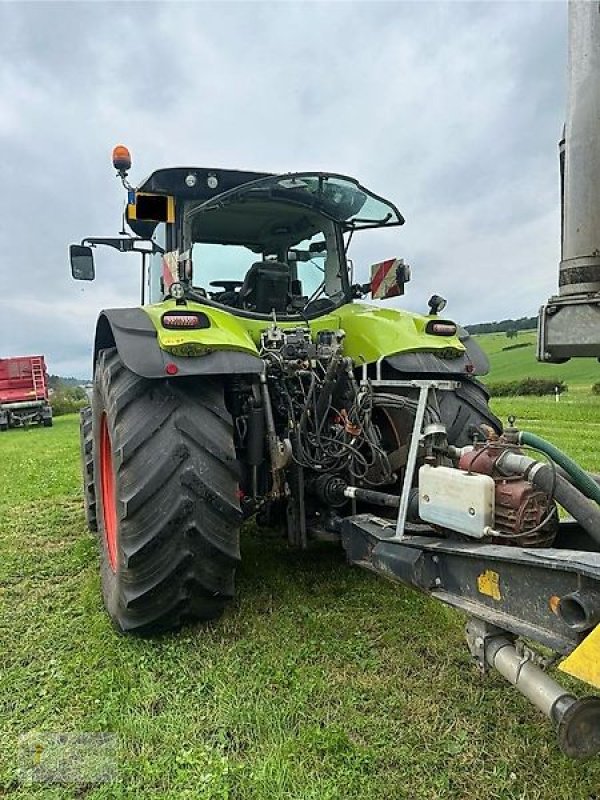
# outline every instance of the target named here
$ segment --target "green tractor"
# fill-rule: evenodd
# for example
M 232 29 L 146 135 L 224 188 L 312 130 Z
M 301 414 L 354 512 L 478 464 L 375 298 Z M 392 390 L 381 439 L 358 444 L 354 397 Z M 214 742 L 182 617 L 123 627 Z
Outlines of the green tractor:
M 347 251 L 351 238 L 365 229 L 401 226 L 405 221 L 396 207 L 346 176 L 318 173 L 276 175 L 205 168 L 158 169 L 136 189 L 126 180 L 131 161 L 127 149 L 118 146 L 112 159 L 128 193 L 125 220 L 133 234 L 113 239 L 88 238 L 70 248 L 73 278 L 94 278 L 92 247 L 102 244 L 127 252 L 143 253 L 142 307 L 103 310 L 95 334 L 93 404 L 82 413 L 82 444 L 88 524 L 100 531 L 103 597 L 111 619 L 121 631 L 146 633 L 175 627 L 187 619 L 216 619 L 234 594 L 234 573 L 240 558 L 239 533 L 243 519 L 255 516 L 258 524 L 284 528 L 291 544 L 304 549 L 313 538 L 340 539 L 342 519 L 364 511 L 394 517 L 404 483 L 419 392 L 415 379 L 453 380 L 456 388 L 428 398 L 425 421 L 447 431 L 447 442 L 459 448 L 485 436 L 483 425 L 499 434 L 501 425 L 488 408 L 488 394 L 475 377 L 487 371 L 487 359 L 465 330 L 438 315 L 445 302 L 434 295 L 424 316 L 359 301 L 370 293 L 375 299 L 402 295 L 411 272 L 400 258 L 375 264 L 370 283 L 354 284 Z M 419 447 L 417 466 L 427 457 Z
M 402 296 L 411 271 L 400 258 L 375 263 L 368 283 L 354 283 L 348 245 L 364 229 L 400 226 L 405 221 L 396 207 L 347 176 L 325 173 L 269 174 L 198 168 L 161 168 L 135 189 L 127 180 L 131 162 L 127 148 L 117 147 L 112 160 L 127 192 L 125 220 L 131 231 L 116 238 L 87 238 L 71 248 L 72 277 L 89 281 L 95 274 L 92 248 L 102 244 L 125 253 L 142 253 L 142 301 L 140 307 L 103 310 L 95 328 L 93 402 L 81 418 L 81 445 L 88 526 L 99 533 L 104 603 L 117 630 L 145 634 L 174 628 L 189 620 L 217 619 L 233 596 L 242 520 L 254 517 L 258 526 L 281 529 L 293 547 L 305 548 L 315 539 L 340 542 L 350 562 L 421 591 L 467 614 L 467 645 L 482 671 L 496 669 L 554 721 L 562 751 L 576 758 L 600 753 L 600 697 L 574 698 L 539 667 L 549 660 L 530 646 L 537 643 L 566 658 L 560 668 L 600 688 L 600 485 L 554 445 L 511 424 L 505 430 L 488 408 L 488 393 L 477 380 L 489 367 L 480 347 L 455 322 L 439 316 L 446 302 L 435 294 L 429 301 L 429 314 L 419 315 L 360 301 Z M 558 505 L 571 515 L 560 522 Z

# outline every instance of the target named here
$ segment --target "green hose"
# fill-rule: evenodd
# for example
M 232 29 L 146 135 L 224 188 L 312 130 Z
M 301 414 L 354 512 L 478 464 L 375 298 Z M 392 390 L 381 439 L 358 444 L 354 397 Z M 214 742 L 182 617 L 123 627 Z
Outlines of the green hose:
M 519 435 L 519 444 L 528 445 L 541 451 L 547 455 L 568 474 L 571 479 L 573 484 L 587 497 L 600 504 L 600 486 L 592 479 L 590 475 L 568 456 L 554 445 L 546 440 L 530 432 L 522 431 Z

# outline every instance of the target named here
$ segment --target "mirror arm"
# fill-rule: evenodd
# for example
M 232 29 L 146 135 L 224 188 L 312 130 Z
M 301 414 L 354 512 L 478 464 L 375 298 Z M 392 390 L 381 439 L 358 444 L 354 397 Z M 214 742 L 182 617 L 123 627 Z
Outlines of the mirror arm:
M 108 246 L 123 252 L 139 252 L 143 254 L 151 253 L 164 255 L 166 250 L 152 240 L 139 238 L 114 238 L 92 237 L 86 237 L 81 242 L 82 247 L 88 245 L 92 247 L 99 245 Z M 135 244 L 139 242 L 147 242 L 151 244 L 151 250 L 136 249 Z
M 351 286 L 352 296 L 355 299 L 360 299 L 366 295 L 371 291 L 371 282 L 361 284 L 354 284 Z

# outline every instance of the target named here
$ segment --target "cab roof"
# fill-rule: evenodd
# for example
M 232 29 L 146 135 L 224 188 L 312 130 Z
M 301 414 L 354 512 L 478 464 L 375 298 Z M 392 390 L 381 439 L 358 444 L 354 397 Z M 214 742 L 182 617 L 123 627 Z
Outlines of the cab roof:
M 193 167 L 172 167 L 156 170 L 137 187 L 136 191 L 171 195 L 183 199 L 206 201 L 213 197 L 236 188 L 244 184 L 264 178 L 270 177 L 272 173 L 221 169 L 217 168 Z M 185 179 L 192 175 L 196 177 L 196 182 L 193 186 L 189 186 Z

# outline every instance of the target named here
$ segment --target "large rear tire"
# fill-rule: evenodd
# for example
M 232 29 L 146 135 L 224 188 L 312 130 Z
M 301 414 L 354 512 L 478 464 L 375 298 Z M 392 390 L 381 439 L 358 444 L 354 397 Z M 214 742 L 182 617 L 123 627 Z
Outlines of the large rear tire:
M 101 351 L 95 374 L 93 409 L 94 470 L 100 534 L 102 587 L 105 606 L 118 630 L 145 634 L 174 628 L 190 619 L 210 620 L 219 617 L 234 594 L 234 571 L 239 559 L 239 530 L 241 519 L 232 420 L 225 406 L 222 381 L 217 378 L 189 378 L 173 380 L 147 380 L 127 370 L 115 349 Z
M 482 425 L 487 426 L 500 435 L 503 428 L 501 420 L 495 416 L 489 407 L 489 393 L 484 385 L 475 380 L 463 380 L 455 391 L 441 391 L 437 393 L 441 417 L 442 421 L 446 427 L 449 443 L 459 448 L 473 443 L 474 438 L 483 438 Z
M 88 406 L 80 410 L 80 451 L 85 513 L 88 529 L 92 532 L 98 531 L 96 508 L 96 496 L 94 482 L 94 460 L 92 426 L 92 408 Z

